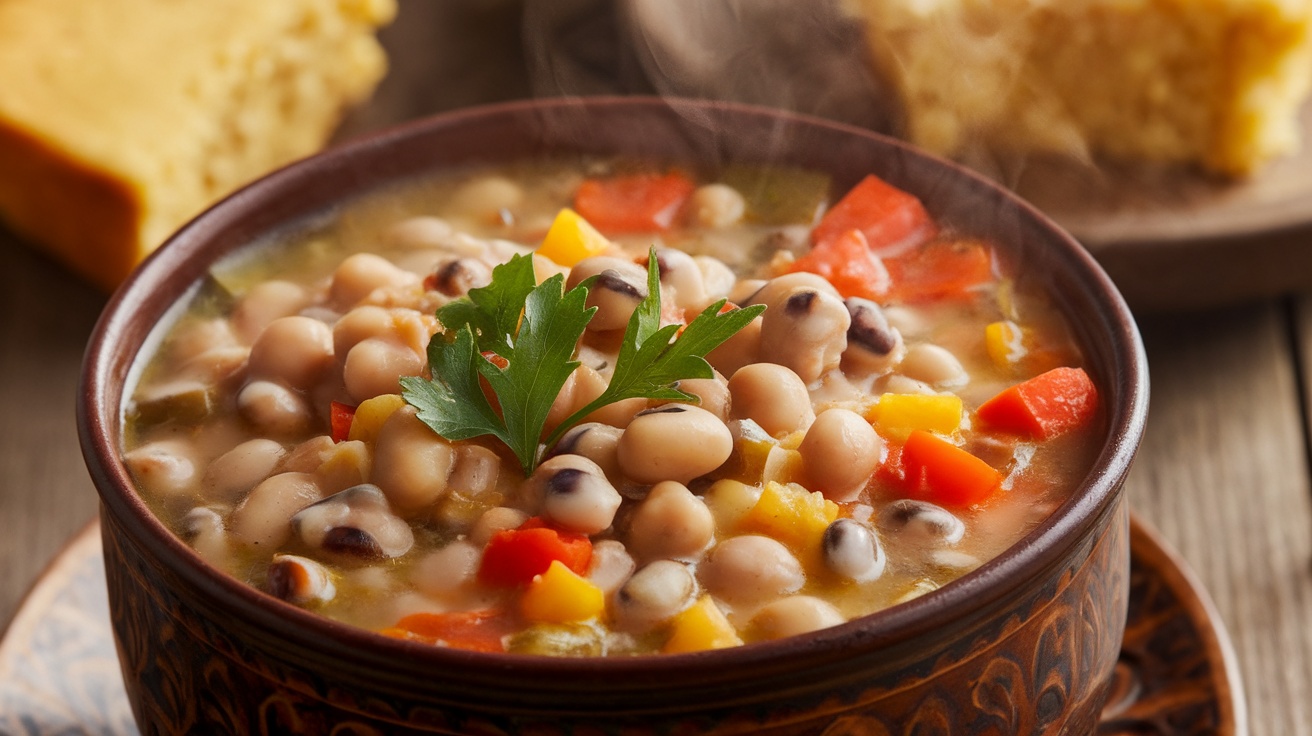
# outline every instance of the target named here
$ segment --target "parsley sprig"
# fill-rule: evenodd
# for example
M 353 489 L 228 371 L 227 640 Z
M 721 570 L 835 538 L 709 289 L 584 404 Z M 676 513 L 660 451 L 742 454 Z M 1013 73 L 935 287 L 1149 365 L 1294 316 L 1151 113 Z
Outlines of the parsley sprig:
M 653 248 L 648 258 L 648 292 L 628 322 L 608 387 L 599 397 L 564 420 L 544 441 L 545 420 L 555 398 L 577 365 L 576 346 L 597 308 L 585 306 L 592 278 L 565 292 L 562 274 L 536 284 L 531 256 L 517 256 L 493 269 L 491 282 L 436 311 L 445 331 L 431 338 L 427 349 L 431 379 L 416 376 L 401 378 L 403 398 L 418 409 L 418 418 L 450 442 L 492 435 L 512 450 L 527 477 L 536 467 L 543 448 L 552 446 L 567 431 L 596 409 L 630 398 L 696 402 L 698 398 L 677 388 L 680 380 L 712 377 L 714 372 L 704 356 L 748 324 L 766 307 L 759 305 L 724 311 L 725 299 L 710 305 L 687 325 L 660 325 L 661 305 L 657 259 Z M 480 377 L 490 386 L 500 410 L 495 409 L 480 386 Z

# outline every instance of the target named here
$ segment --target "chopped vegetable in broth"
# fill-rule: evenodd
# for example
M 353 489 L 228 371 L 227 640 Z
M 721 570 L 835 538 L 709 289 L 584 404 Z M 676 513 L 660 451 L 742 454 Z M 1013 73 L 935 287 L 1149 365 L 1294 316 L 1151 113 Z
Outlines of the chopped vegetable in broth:
M 152 509 L 208 563 L 291 604 L 394 637 L 478 651 L 587 656 L 688 652 L 781 638 L 843 623 L 946 586 L 1016 543 L 1069 497 L 1089 471 L 1104 425 L 1098 390 L 1060 309 L 1016 274 L 993 244 L 936 221 L 918 199 L 872 175 L 834 199 L 823 174 L 736 165 L 719 174 L 644 161 L 607 160 L 458 171 L 355 202 L 302 229 L 247 248 L 218 266 L 151 356 L 126 411 L 124 460 Z

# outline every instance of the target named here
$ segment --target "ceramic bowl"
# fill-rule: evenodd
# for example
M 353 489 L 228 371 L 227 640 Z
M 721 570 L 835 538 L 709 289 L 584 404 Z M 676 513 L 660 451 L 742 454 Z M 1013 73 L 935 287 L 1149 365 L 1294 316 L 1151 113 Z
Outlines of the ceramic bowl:
M 131 704 L 144 733 L 371 733 L 694 734 L 1088 733 L 1096 722 L 1123 636 L 1128 581 L 1128 512 L 1121 488 L 1142 435 L 1147 405 L 1147 370 L 1136 327 L 1113 285 L 1078 244 L 1034 209 L 979 176 L 871 132 L 779 111 L 712 102 L 607 97 L 514 103 L 445 114 L 344 145 L 275 173 L 223 201 L 185 227 L 144 264 L 113 297 L 88 346 L 78 418 L 85 459 L 99 493 L 113 629 Z M 150 514 L 119 457 L 125 399 L 155 328 L 219 258 L 271 231 L 295 225 L 353 197 L 408 178 L 469 162 L 494 163 L 567 152 L 675 158 L 707 165 L 766 161 L 828 171 L 840 192 L 871 171 L 920 197 L 940 220 L 993 240 L 1042 279 L 1072 323 L 1105 399 L 1108 428 L 1092 470 L 1064 505 L 1011 549 L 963 578 L 914 601 L 816 633 L 725 650 L 632 658 L 555 658 L 466 652 L 394 640 L 316 616 L 259 592 L 208 567 Z

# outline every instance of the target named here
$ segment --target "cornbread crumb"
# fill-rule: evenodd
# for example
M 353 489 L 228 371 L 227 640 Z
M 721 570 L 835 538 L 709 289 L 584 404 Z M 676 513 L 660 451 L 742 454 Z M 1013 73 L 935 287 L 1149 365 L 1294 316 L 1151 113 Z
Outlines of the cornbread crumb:
M 42 245 L 93 283 L 111 290 L 174 229 L 220 197 L 266 171 L 315 151 L 326 141 L 344 108 L 368 95 L 385 71 L 386 59 L 372 32 L 395 14 L 394 0 L 117 0 L 0 0 L 0 175 L 0 217 L 20 235 Z
M 1296 151 L 1299 144 L 1298 112 L 1312 85 L 1312 0 L 845 0 L 848 11 L 864 21 L 878 67 L 900 89 L 909 139 L 940 154 L 968 160 L 980 154 L 1050 152 L 1088 160 L 1096 153 L 1118 159 L 1195 164 L 1224 175 L 1247 176 L 1274 158 Z

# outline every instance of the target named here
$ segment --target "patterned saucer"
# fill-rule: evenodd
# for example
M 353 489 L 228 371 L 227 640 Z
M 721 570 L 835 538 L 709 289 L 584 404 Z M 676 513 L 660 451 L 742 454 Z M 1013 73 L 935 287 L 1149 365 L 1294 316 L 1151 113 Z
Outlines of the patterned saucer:
M 1248 732 L 1244 700 L 1232 647 L 1208 597 L 1184 564 L 1146 523 L 1132 516 L 1129 618 L 1113 687 L 1097 736 L 1246 736 Z M 93 522 L 71 540 L 30 592 L 0 642 L 0 736 L 44 736 L 80 734 L 138 735 L 123 687 L 110 627 L 98 523 Z

